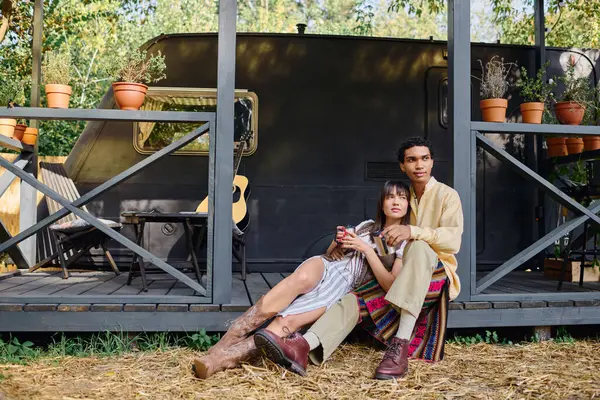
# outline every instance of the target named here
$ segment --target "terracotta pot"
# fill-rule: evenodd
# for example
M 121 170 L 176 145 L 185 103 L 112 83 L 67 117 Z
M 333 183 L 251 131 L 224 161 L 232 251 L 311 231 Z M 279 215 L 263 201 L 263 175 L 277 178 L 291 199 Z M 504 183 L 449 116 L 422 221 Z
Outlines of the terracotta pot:
M 584 136 L 583 138 L 584 146 L 584 150 L 586 151 L 590 151 L 599 150 L 600 148 L 600 136 Z
M 540 124 L 542 121 L 542 117 L 544 109 L 544 102 L 529 102 L 520 104 L 520 108 L 522 115 L 522 122 L 527 123 Z
M 46 94 L 48 106 L 50 108 L 68 108 L 69 106 L 70 97 L 72 93 L 72 89 L 70 85 L 56 84 L 46 84 L 45 87 Z
M 147 92 L 148 86 L 137 83 L 115 82 L 112 85 L 116 103 L 121 110 L 139 110 L 143 103 Z
M 582 121 L 584 117 L 585 111 L 585 106 L 575 102 L 558 102 L 555 106 L 555 113 L 557 118 L 561 124 L 572 125 L 579 125 Z
M 0 118 L 0 134 L 1 134 L 10 138 L 12 138 L 14 133 L 15 127 L 17 123 L 16 119 L 12 119 Z
M 547 152 L 549 157 L 559 157 L 568 155 L 568 152 L 566 144 L 566 138 L 562 137 L 546 137 L 545 139 L 547 146 Z
M 17 124 L 14 131 L 13 138 L 17 140 L 21 141 L 24 135 L 24 133 L 27 127 L 27 125 L 21 124 Z
M 504 122 L 506 117 L 506 110 L 509 102 L 505 99 L 487 99 L 480 101 L 480 108 L 482 113 L 482 117 L 483 121 L 488 122 Z
M 584 147 L 584 143 L 582 138 L 568 138 L 566 139 L 566 143 L 567 149 L 569 154 L 577 154 L 582 153 Z
M 27 127 L 25 130 L 24 135 L 22 141 L 22 143 L 30 145 L 35 145 L 38 135 L 38 129 L 36 128 Z

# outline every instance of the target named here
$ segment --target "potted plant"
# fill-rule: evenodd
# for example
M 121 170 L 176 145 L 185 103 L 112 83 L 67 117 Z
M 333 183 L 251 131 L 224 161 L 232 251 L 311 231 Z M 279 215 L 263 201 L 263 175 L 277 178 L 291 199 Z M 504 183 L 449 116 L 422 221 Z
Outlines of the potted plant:
M 600 110 L 600 102 L 598 96 L 598 87 L 594 93 L 594 97 L 586 109 L 582 123 L 586 125 L 596 126 L 598 121 L 598 110 Z M 600 136 L 596 135 L 583 135 L 584 149 L 586 151 L 592 151 L 600 149 Z
M 13 138 L 17 140 L 22 141 L 24 134 L 25 131 L 27 127 L 24 120 L 17 120 L 17 123 L 14 130 L 13 137 Z
M 558 78 L 565 86 L 564 90 L 555 106 L 555 113 L 557 118 L 560 123 L 568 125 L 578 125 L 582 122 L 587 107 L 592 105 L 593 95 L 593 90 L 587 77 L 576 77 L 575 65 L 576 65 L 573 55 L 568 62 L 567 70 L 565 75 Z
M 27 127 L 24 132 L 22 140 L 21 139 L 22 143 L 29 145 L 35 145 L 36 142 L 38 137 L 38 130 L 37 128 Z
M 71 79 L 71 59 L 69 51 L 63 48 L 56 52 L 48 51 L 45 55 L 42 65 L 42 75 L 45 85 L 45 91 L 49 108 L 68 108 L 70 99 L 72 92 L 72 88 L 69 84 Z
M 547 85 L 544 81 L 544 74 L 549 62 L 547 62 L 538 70 L 535 78 L 530 78 L 525 67 L 521 67 L 521 77 L 517 82 L 517 86 L 520 90 L 520 94 L 524 102 L 520 104 L 520 108 L 522 115 L 522 122 L 529 123 L 541 124 L 545 105 L 552 97 L 552 91 L 556 84 L 554 80 L 550 80 Z
M 508 74 L 512 65 L 504 62 L 495 55 L 487 62 L 486 66 L 479 60 L 482 70 L 480 91 L 481 95 L 480 107 L 483 121 L 488 122 L 505 122 L 506 110 L 508 106 L 508 101 L 503 97 L 506 95 L 509 85 L 507 79 Z
M 25 98 L 23 84 L 20 80 L 11 77 L 7 77 L 0 82 L 0 107 L 5 107 L 12 108 L 24 104 Z M 0 134 L 12 138 L 17 124 L 17 120 L 9 118 L 0 118 Z
M 166 77 L 165 70 L 166 70 L 165 57 L 160 53 L 148 56 L 146 51 L 136 50 L 126 56 L 117 60 L 115 64 L 117 69 L 117 81 L 112 84 L 115 100 L 120 109 L 125 110 L 139 110 L 144 101 L 148 87 L 146 83 L 156 82 Z
M 548 157 L 557 157 L 569 155 L 566 144 L 566 137 L 559 135 L 545 135 L 545 140 L 547 147 L 547 151 Z M 545 108 L 543 113 L 542 122 L 544 124 L 557 124 L 558 122 L 555 117 L 548 108 Z
M 566 138 L 566 144 L 568 152 L 569 155 L 574 154 L 579 154 L 583 152 L 584 146 L 584 142 L 582 137 L 578 136 L 570 136 Z

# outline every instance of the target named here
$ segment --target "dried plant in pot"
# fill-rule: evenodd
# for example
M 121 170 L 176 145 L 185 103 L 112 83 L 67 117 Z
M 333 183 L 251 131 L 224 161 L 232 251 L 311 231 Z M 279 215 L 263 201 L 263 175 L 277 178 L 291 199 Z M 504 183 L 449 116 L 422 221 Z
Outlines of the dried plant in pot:
M 535 78 L 530 78 L 525 67 L 521 67 L 521 77 L 517 82 L 517 86 L 520 90 L 520 94 L 524 102 L 520 106 L 523 123 L 532 123 L 541 124 L 545 106 L 553 97 L 552 91 L 557 83 L 553 80 L 546 84 L 544 81 L 544 74 L 549 62 L 546 62 L 537 72 Z
M 46 52 L 42 65 L 42 75 L 45 86 L 46 97 L 49 108 L 68 108 L 70 99 L 72 92 L 72 87 L 70 86 L 71 76 L 71 58 L 69 50 L 65 48 L 62 48 L 57 51 L 50 51 Z
M 4 76 L 0 81 L 0 107 L 6 107 L 11 108 L 21 106 L 25 101 L 23 82 L 16 77 Z M 0 118 L 0 134 L 12 138 L 17 124 L 17 120 L 10 118 Z
M 587 77 L 576 77 L 576 63 L 574 57 L 570 57 L 565 75 L 557 78 L 559 81 L 563 82 L 565 88 L 554 107 L 556 116 L 558 120 L 561 124 L 572 125 L 580 125 L 585 115 L 587 107 L 593 107 L 594 91 Z
M 135 50 L 123 58 L 117 60 L 115 64 L 118 69 L 118 80 L 112 84 L 115 100 L 120 109 L 125 110 L 139 110 L 143 103 L 148 89 L 147 83 L 156 82 L 166 78 L 165 69 L 166 71 L 165 57 L 159 52 L 149 56 L 146 51 L 139 50 Z
M 488 61 L 484 67 L 483 63 L 479 60 L 482 70 L 482 74 L 480 80 L 481 84 L 480 91 L 481 97 L 480 106 L 483 121 L 488 122 L 504 122 L 506 117 L 506 110 L 508 106 L 508 102 L 504 97 L 508 91 L 509 85 L 507 78 L 513 63 L 504 63 L 504 59 L 494 56 Z

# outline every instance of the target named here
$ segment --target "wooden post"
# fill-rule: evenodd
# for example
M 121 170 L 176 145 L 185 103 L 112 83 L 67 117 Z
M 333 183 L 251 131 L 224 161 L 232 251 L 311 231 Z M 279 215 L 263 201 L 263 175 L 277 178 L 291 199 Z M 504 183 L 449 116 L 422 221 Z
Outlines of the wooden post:
M 35 0 L 33 28 L 32 59 L 32 74 L 31 107 L 40 107 L 41 60 L 42 56 L 41 52 L 42 44 L 43 16 L 43 0 Z M 32 226 L 37 222 L 37 190 L 22 181 L 20 189 L 20 231 Z M 21 243 L 21 249 L 30 266 L 36 263 L 37 247 L 37 236 L 33 235 Z M 38 146 L 37 141 L 34 147 L 34 153 L 31 162 L 26 171 L 33 176 L 37 178 L 38 152 Z M 39 120 L 30 120 L 30 126 L 34 128 L 39 128 Z
M 541 342 L 542 341 L 548 341 L 552 339 L 551 328 L 550 326 L 537 326 L 533 328 L 533 335 L 535 339 Z
M 475 288 L 476 276 L 475 187 L 475 178 L 476 170 L 475 161 L 476 153 L 475 138 L 470 129 L 471 117 L 470 107 L 471 101 L 470 90 L 464 90 L 470 87 L 471 59 L 470 32 L 470 1 L 456 0 L 448 0 L 448 68 L 449 90 L 449 113 L 453 136 L 453 187 L 458 193 L 462 203 L 464 219 L 464 226 L 461 249 L 457 256 L 458 266 L 458 272 L 462 285 L 458 300 L 469 301 L 471 295 Z

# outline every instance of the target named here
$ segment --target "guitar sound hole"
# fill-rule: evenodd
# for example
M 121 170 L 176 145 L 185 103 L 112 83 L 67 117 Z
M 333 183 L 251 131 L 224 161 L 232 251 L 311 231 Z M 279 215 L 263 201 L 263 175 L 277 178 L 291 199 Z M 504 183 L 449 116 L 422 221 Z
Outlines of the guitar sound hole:
M 241 193 L 239 189 L 238 188 L 234 188 L 233 195 L 233 201 L 234 203 L 239 201 L 240 199 Z

